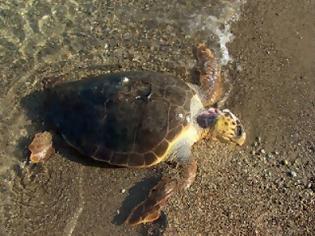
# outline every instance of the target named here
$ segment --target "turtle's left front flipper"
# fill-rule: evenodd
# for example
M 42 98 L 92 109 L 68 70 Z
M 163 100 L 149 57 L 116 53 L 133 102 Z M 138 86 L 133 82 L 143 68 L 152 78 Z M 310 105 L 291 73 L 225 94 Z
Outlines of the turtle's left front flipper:
M 178 191 L 186 189 L 194 182 L 196 175 L 197 169 L 197 165 L 195 160 L 191 160 L 184 163 L 180 165 L 181 171 L 181 176 L 178 178 L 163 178 L 151 189 L 149 194 L 147 198 L 133 209 L 127 219 L 126 223 L 131 225 L 135 225 L 143 223 L 148 223 L 152 222 L 160 218 L 162 208 L 167 204 L 168 199 L 172 196 Z

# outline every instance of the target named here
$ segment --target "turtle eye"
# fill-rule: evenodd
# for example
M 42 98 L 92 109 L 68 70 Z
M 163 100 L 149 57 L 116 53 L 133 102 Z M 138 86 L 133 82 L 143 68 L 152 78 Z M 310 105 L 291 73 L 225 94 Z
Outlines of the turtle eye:
M 236 136 L 239 137 L 243 134 L 243 130 L 242 126 L 238 125 L 236 128 Z

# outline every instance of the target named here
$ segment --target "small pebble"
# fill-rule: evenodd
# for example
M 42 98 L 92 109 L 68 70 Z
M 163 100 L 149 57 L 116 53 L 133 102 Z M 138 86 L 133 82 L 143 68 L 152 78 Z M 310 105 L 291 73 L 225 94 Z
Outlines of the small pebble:
M 296 177 L 297 175 L 297 173 L 296 172 L 291 170 L 291 171 L 288 172 L 288 175 L 292 177 Z
M 282 160 L 281 163 L 282 165 L 286 165 L 287 166 L 289 164 L 287 160 Z
M 129 82 L 129 78 L 128 77 L 124 77 L 122 82 L 124 83 L 128 83 Z
M 27 163 L 26 159 L 25 161 L 21 162 L 20 167 L 22 169 L 26 167 Z
M 270 171 L 266 171 L 265 175 L 266 177 L 270 177 L 271 176 L 271 172 Z
M 273 157 L 274 156 L 270 153 L 268 153 L 267 156 L 268 159 L 272 159 Z
M 259 135 L 257 138 L 258 143 L 260 144 L 261 142 L 261 137 Z
M 266 152 L 264 149 L 261 149 L 260 153 L 263 154 L 267 153 Z
M 25 135 L 26 137 L 28 133 L 26 129 L 21 129 L 20 131 L 20 135 L 25 137 Z
M 126 189 L 121 189 L 121 192 L 122 194 L 126 192 Z
M 279 155 L 279 152 L 277 151 L 274 152 L 275 155 Z

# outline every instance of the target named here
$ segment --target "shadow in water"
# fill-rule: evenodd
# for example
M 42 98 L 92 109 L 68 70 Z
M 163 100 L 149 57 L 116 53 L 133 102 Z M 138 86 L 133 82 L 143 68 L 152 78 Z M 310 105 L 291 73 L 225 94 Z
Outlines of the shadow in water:
M 24 137 L 19 140 L 16 149 L 20 156 L 21 150 L 23 154 L 21 158 L 28 161 L 30 153 L 27 147 L 31 143 L 32 139 L 36 133 L 40 132 L 47 131 L 51 132 L 53 136 L 53 145 L 56 151 L 66 158 L 72 161 L 77 162 L 84 165 L 93 166 L 104 168 L 120 168 L 118 167 L 112 166 L 104 162 L 97 161 L 89 157 L 85 156 L 80 153 L 75 149 L 68 145 L 65 141 L 61 136 L 60 132 L 51 124 L 48 123 L 46 119 L 48 111 L 46 101 L 54 98 L 50 98 L 49 90 L 42 90 L 40 91 L 36 91 L 26 96 L 21 100 L 21 104 L 28 117 L 32 122 L 30 126 L 26 127 L 30 135 L 26 138 Z
M 126 219 L 133 208 L 136 206 L 145 199 L 148 195 L 151 188 L 156 185 L 160 178 L 160 176 L 153 176 L 144 179 L 137 183 L 128 191 L 128 195 L 123 202 L 123 203 L 119 210 L 120 213 L 114 217 L 112 223 L 119 225 L 123 224 Z

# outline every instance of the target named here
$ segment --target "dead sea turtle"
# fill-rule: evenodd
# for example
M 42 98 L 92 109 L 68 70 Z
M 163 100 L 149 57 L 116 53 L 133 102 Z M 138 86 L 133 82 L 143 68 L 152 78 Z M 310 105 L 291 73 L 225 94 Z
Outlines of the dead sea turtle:
M 210 107 L 219 100 L 222 93 L 221 85 L 222 81 L 220 67 L 212 52 L 203 44 L 199 44 L 196 53 L 200 75 L 200 86 L 190 84 L 166 74 L 151 72 L 126 72 L 103 75 L 78 81 L 59 84 L 47 90 L 48 97 L 46 106 L 48 110 L 47 121 L 52 124 L 62 135 L 66 142 L 86 156 L 118 166 L 144 168 L 155 165 L 167 159 L 178 163 L 180 167 L 180 177 L 173 177 L 163 178 L 151 191 L 147 199 L 134 208 L 125 222 L 132 225 L 154 221 L 159 218 L 162 208 L 170 197 L 177 191 L 188 188 L 195 179 L 197 168 L 196 162 L 192 156 L 191 148 L 194 143 L 204 138 L 212 138 L 232 142 L 242 146 L 245 139 L 245 132 L 238 118 L 227 109 L 223 110 Z

